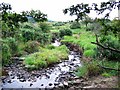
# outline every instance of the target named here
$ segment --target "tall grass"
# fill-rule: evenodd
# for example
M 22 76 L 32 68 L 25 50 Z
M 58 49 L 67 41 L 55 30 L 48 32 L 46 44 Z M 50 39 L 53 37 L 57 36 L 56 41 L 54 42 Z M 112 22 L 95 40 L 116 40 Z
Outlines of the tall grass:
M 68 50 L 66 46 L 64 45 L 57 47 L 51 49 L 50 47 L 50 49 L 46 48 L 40 48 L 40 51 L 29 55 L 25 58 L 24 64 L 29 68 L 38 69 L 39 68 L 46 67 L 54 63 L 56 63 L 60 61 L 61 59 L 65 59 L 68 58 Z

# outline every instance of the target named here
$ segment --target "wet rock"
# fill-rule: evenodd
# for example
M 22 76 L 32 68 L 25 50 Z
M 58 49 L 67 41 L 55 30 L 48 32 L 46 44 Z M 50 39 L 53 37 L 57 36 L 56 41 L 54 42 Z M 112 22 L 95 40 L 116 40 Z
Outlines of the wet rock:
M 49 86 L 52 86 L 54 84 L 50 83 L 49 82 Z
M 54 85 L 56 86 L 60 84 L 59 82 L 55 82 Z
M 41 86 L 44 86 L 44 84 L 41 84 Z
M 25 82 L 27 80 L 23 79 L 20 79 L 20 82 Z
M 8 83 L 12 83 L 11 80 L 7 80 Z
M 64 81 L 63 84 L 64 86 L 68 86 L 68 82 Z
M 83 87 L 84 89 L 89 88 L 87 89 L 92 88 L 96 88 L 93 86 L 87 86 Z
M 71 63 L 69 64 L 73 66 L 74 64 L 75 63 Z
M 70 87 L 70 88 L 67 89 L 69 90 L 75 90 L 75 88 L 74 87 Z
M 57 86 L 61 87 L 65 86 L 61 83 Z
M 31 82 L 30 87 L 33 85 Z
M 12 76 L 11 79 L 14 79 L 16 77 Z

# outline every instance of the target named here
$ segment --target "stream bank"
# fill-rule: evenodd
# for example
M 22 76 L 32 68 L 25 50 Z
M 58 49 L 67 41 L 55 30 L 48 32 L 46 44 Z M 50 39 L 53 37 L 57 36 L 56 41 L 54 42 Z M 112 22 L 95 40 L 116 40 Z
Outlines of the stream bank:
M 65 85 L 69 85 L 68 84 L 67 80 L 71 78 L 75 78 L 77 76 L 74 73 L 74 72 L 78 67 L 82 66 L 80 59 L 81 56 L 80 53 L 73 51 L 69 51 L 69 55 L 68 58 L 70 59 L 66 60 L 62 60 L 57 64 L 51 66 L 47 68 L 42 68 L 38 70 L 28 71 L 24 64 L 20 61 L 19 60 L 8 66 L 4 67 L 5 76 L 1 76 L 2 82 L 1 88 L 5 89 L 18 88 L 24 89 L 25 88 L 33 88 L 50 89 L 57 88 L 67 86 Z M 59 42 L 55 41 L 56 42 L 52 44 L 55 46 L 59 46 L 60 44 Z

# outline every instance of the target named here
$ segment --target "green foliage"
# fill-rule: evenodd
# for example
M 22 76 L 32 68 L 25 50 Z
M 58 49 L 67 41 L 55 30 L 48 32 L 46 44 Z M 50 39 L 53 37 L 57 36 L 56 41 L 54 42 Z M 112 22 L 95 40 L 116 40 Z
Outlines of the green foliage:
M 104 36 L 100 38 L 100 41 L 104 46 L 114 48 L 120 50 L 120 46 L 119 48 L 120 44 L 120 43 L 118 39 L 118 38 L 111 34 L 111 35 Z M 98 49 L 98 55 L 101 54 L 101 57 L 104 57 L 110 60 L 119 60 L 119 58 L 120 54 L 116 52 L 110 51 L 111 50 L 102 49 L 100 46 Z
M 24 40 L 26 42 L 30 40 L 34 40 L 34 30 L 28 29 L 21 29 Z
M 10 48 L 6 43 L 2 43 L 2 64 L 5 65 L 9 63 L 11 55 Z
M 6 38 L 7 43 L 10 48 L 10 51 L 12 55 L 16 55 L 14 54 L 17 53 L 18 49 L 18 44 L 16 40 L 14 39 L 16 38 L 8 37 L 10 38 Z
M 102 73 L 102 69 L 98 66 L 98 61 L 97 60 L 93 60 L 93 61 L 89 63 L 88 62 L 86 66 L 88 71 L 88 75 L 90 76 L 94 76 L 98 75 Z
M 86 67 L 87 66 L 83 66 L 81 67 L 80 67 L 76 70 L 78 71 L 74 73 L 79 77 L 85 77 L 87 75 L 88 71 Z
M 26 44 L 25 49 L 24 50 L 29 53 L 31 53 L 39 51 L 39 49 L 40 43 L 36 41 L 28 41 Z
M 66 35 L 67 36 L 71 36 L 72 35 L 72 31 L 69 29 L 63 29 L 65 30 L 60 30 L 60 37 L 62 37 Z
M 55 49 L 55 46 L 51 45 L 47 45 L 46 48 L 49 49 Z
M 50 25 L 49 24 L 44 22 L 40 22 L 39 25 L 40 29 L 41 27 L 42 32 L 46 33 L 49 32 L 50 28 Z
M 103 70 L 103 76 L 105 72 L 106 73 L 110 76 L 114 76 L 119 74 L 119 71 L 115 71 L 118 70 L 119 69 L 120 63 L 120 62 L 115 62 L 114 60 L 112 61 L 105 60 L 101 62 L 100 65 L 106 67 L 116 69 L 117 70 L 112 70 L 106 69 Z
M 93 50 L 85 50 L 83 54 L 84 56 L 89 57 L 93 57 L 95 55 L 95 51 Z
M 43 13 L 39 10 L 32 10 L 30 11 L 23 11 L 22 14 L 24 16 L 30 17 L 35 18 L 33 19 L 37 22 L 40 22 L 47 21 L 47 15 Z
M 24 62 L 26 66 L 29 66 L 29 68 L 32 67 L 32 69 L 34 65 L 34 68 L 38 68 L 45 67 L 54 63 L 58 62 L 62 59 L 66 59 L 68 56 L 68 50 L 66 46 L 64 44 L 63 46 L 57 47 L 53 49 L 49 48 L 51 49 L 44 48 L 40 48 L 40 52 L 38 52 L 31 54 L 26 57 Z
M 76 29 L 81 28 L 81 26 L 79 22 L 72 22 L 71 26 L 69 27 L 72 29 Z
M 62 26 L 66 23 L 62 22 L 57 22 L 52 25 L 54 26 Z
M 101 74 L 103 75 L 102 76 L 106 77 L 110 77 L 111 75 L 109 73 L 105 72 Z
M 77 44 L 81 47 L 84 48 L 84 53 L 82 54 L 88 57 L 95 57 L 96 56 L 96 52 L 97 46 L 91 43 L 91 42 L 95 42 L 95 36 L 94 35 L 91 31 L 87 32 L 89 31 L 84 31 L 80 33 L 80 36 L 79 34 L 76 36 L 64 36 L 64 40 L 62 40 L 63 44 L 65 42 L 69 42 Z
M 36 33 L 35 40 L 36 40 L 42 44 L 44 45 L 45 44 L 49 44 L 51 40 L 51 34 L 47 33 Z
M 76 74 L 77 76 L 81 77 L 90 76 L 88 77 L 95 76 L 96 76 L 102 73 L 102 69 L 98 66 L 98 61 L 94 61 L 96 60 L 93 61 L 88 63 L 84 63 L 84 66 L 78 68 Z

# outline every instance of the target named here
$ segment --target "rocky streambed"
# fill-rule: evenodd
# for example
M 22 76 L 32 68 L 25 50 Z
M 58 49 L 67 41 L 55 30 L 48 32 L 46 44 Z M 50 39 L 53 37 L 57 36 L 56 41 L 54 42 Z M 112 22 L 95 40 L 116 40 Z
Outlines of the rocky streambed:
M 46 89 L 50 89 L 66 86 L 69 84 L 66 81 L 71 78 L 74 77 L 72 78 L 76 77 L 74 73 L 73 73 L 77 68 L 81 66 L 80 58 L 80 54 L 78 52 L 70 51 L 70 53 L 68 57 L 70 59 L 66 60 L 61 60 L 61 62 L 57 64 L 51 66 L 47 68 L 36 70 L 30 71 L 26 69 L 24 65 L 23 65 L 21 61 L 17 61 L 14 63 L 8 66 L 4 67 L 4 72 L 7 72 L 6 75 L 1 77 L 2 82 L 1 84 L 1 88 L 5 89 L 9 88 L 7 89 L 14 88 L 37 88 Z M 53 45 L 60 46 L 56 44 L 55 44 Z M 54 42 L 57 43 L 59 42 Z

